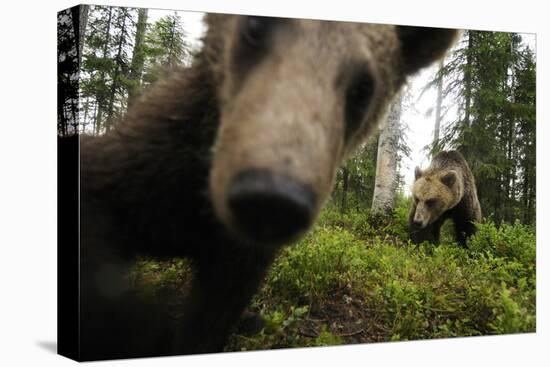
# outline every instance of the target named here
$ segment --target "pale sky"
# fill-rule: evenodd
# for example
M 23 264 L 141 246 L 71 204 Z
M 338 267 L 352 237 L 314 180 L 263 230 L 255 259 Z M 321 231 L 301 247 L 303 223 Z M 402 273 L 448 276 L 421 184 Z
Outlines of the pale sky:
M 410 96 L 409 105 L 404 107 L 402 111 L 401 123 L 406 125 L 407 135 L 407 143 L 411 150 L 410 156 L 404 158 L 400 172 L 405 178 L 404 194 L 409 195 L 414 176 L 414 169 L 417 165 L 424 168 L 429 165 L 429 158 L 423 148 L 433 140 L 433 134 L 435 115 L 436 89 L 432 88 L 422 93 L 422 89 L 433 76 L 437 69 L 437 64 L 425 69 L 413 77 L 409 79 Z M 196 47 L 200 46 L 199 38 L 205 33 L 205 27 L 202 21 L 204 13 L 199 12 L 177 11 L 183 22 L 184 28 L 188 35 L 188 40 L 194 43 Z M 447 122 L 455 120 L 457 115 L 457 107 L 448 105 L 448 101 L 443 101 L 443 111 L 448 108 L 447 113 L 443 116 L 442 127 Z M 150 9 L 148 14 L 150 23 L 165 15 L 173 13 L 175 11 L 169 10 Z M 536 50 L 535 34 L 521 34 L 524 41 L 531 49 Z
M 403 159 L 400 171 L 400 174 L 404 176 L 404 192 L 408 197 L 414 178 L 414 169 L 416 166 L 425 167 L 429 165 L 430 159 L 424 149 L 433 139 L 435 119 L 436 89 L 432 88 L 421 94 L 424 87 L 437 71 L 438 65 L 437 64 L 425 69 L 409 79 L 408 87 L 409 89 L 410 105 L 404 106 L 401 118 L 401 124 L 406 126 L 407 143 L 411 151 L 410 156 Z M 443 118 L 442 125 L 456 115 L 456 110 L 451 108 Z M 445 105 L 444 100 L 442 111 L 449 107 Z

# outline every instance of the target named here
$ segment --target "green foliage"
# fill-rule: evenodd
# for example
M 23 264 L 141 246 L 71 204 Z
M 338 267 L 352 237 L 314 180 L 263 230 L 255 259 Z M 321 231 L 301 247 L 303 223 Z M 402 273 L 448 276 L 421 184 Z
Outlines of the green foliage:
M 146 24 L 146 16 L 141 12 L 141 23 L 138 9 L 104 6 L 90 6 L 82 62 L 82 71 L 80 75 L 80 96 L 83 102 L 82 124 L 87 133 L 100 134 L 110 129 L 125 116 L 128 105 L 133 102 L 143 89 L 164 76 L 174 67 L 188 64 L 191 59 L 191 51 L 181 18 L 176 13 L 164 16 L 153 23 Z
M 518 221 L 514 224 L 503 224 L 498 228 L 492 221 L 478 226 L 478 233 L 473 237 L 469 243 L 469 247 L 476 253 L 482 254 L 485 253 L 491 256 L 500 257 L 517 262 L 527 267 L 535 265 L 536 256 L 535 239 L 535 231 L 533 226 L 527 225 L 523 225 Z
M 330 210 L 326 210 L 321 213 L 319 220 L 319 226 L 324 226 L 322 225 L 337 227 L 344 229 L 354 234 L 360 238 L 369 238 L 377 231 L 372 227 L 367 214 L 371 212 L 367 211 L 361 211 L 355 210 L 346 212 L 341 214 L 336 211 Z
M 146 44 L 144 53 L 146 54 L 146 69 L 143 78 L 145 85 L 150 84 L 166 76 L 170 70 L 189 61 L 191 54 L 191 48 L 189 44 L 186 40 L 187 34 L 184 29 L 184 24 L 176 13 L 161 18 L 151 25 L 150 30 L 146 35 Z
M 374 236 L 381 234 L 385 236 L 389 235 L 394 236 L 403 241 L 408 240 L 408 218 L 411 202 L 410 197 L 406 197 L 401 193 L 397 193 L 395 200 L 395 211 L 388 215 L 373 213 L 368 209 L 363 209 L 359 210 L 351 209 L 343 213 L 336 210 L 334 206 L 329 204 L 328 208 L 322 212 L 318 221 L 320 225 L 333 226 L 339 227 L 347 230 L 361 239 L 369 240 Z
M 357 150 L 354 156 L 347 160 L 342 168 L 337 171 L 336 179 L 336 183 L 333 191 L 330 205 L 337 207 L 342 214 L 352 210 L 361 211 L 370 210 L 373 199 L 376 171 L 379 134 L 372 136 L 361 146 Z M 399 173 L 403 157 L 410 155 L 410 150 L 405 141 L 407 132 L 403 123 L 399 128 L 399 140 L 396 145 L 397 153 L 397 174 L 395 186 L 396 191 L 400 190 L 404 183 L 403 176 Z
M 317 314 L 323 314 L 324 305 L 337 303 L 346 310 L 345 299 L 356 299 L 364 310 L 369 310 L 370 318 L 383 332 L 378 340 L 405 340 L 535 331 L 535 237 L 533 228 L 519 223 L 498 227 L 492 223 L 481 224 L 477 235 L 471 238 L 469 250 L 449 241 L 439 246 L 427 243 L 416 245 L 401 240 L 393 227 L 406 226 L 406 217 L 402 214 L 395 217 L 400 219 L 385 227 L 377 227 L 370 224 L 373 220 L 368 213 L 339 215 L 335 210 L 327 210 L 321 217 L 317 228 L 297 245 L 285 249 L 274 265 L 261 292 L 255 302 L 268 308 L 272 305 L 285 308 L 306 305 Z M 339 342 L 346 343 L 347 339 L 330 332 Z M 338 322 L 340 314 L 332 311 L 333 323 Z M 329 330 L 327 324 L 321 324 L 320 330 Z M 300 340 L 299 345 L 317 345 Z M 369 233 L 369 238 L 362 237 Z
M 312 342 L 307 345 L 310 346 L 325 346 L 338 345 L 342 344 L 342 339 L 338 336 L 331 333 L 328 329 L 326 325 L 323 325 L 319 334 Z
M 87 133 L 102 133 L 112 128 L 114 123 L 121 119 L 126 110 L 127 91 L 132 87 L 129 77 L 131 57 L 130 55 L 135 31 L 134 27 L 137 9 L 105 6 L 89 6 L 89 18 L 83 50 L 82 71 L 80 78 L 81 98 L 85 101 L 86 107 L 82 117 L 82 122 Z
M 335 205 L 339 205 L 340 212 L 344 212 L 351 208 L 358 210 L 364 210 L 369 209 L 372 201 L 376 171 L 376 167 L 378 140 L 378 136 L 373 136 L 364 144 L 359 148 L 354 156 L 346 161 L 345 165 L 337 173 L 336 184 L 332 194 Z
M 526 332 L 534 332 L 536 325 L 536 293 L 535 232 L 533 227 L 519 223 L 498 226 L 491 222 L 480 223 L 478 233 L 469 240 L 469 248 L 462 248 L 450 240 L 438 245 L 427 243 L 413 245 L 401 233 L 407 222 L 408 198 L 399 198 L 395 215 L 387 217 L 372 216 L 368 211 L 340 214 L 337 209 L 327 209 L 322 213 L 317 226 L 300 242 L 283 250 L 273 265 L 262 288 L 250 306 L 264 318 L 265 326 L 258 334 L 251 336 L 234 334 L 226 347 L 227 351 L 334 345 L 362 342 L 421 339 Z M 191 272 L 188 262 L 182 259 L 160 262 L 143 259 L 136 264 L 130 278 L 131 282 L 139 286 L 142 296 L 168 304 L 176 318 L 181 311 L 181 300 L 188 289 Z
M 445 124 L 439 148 L 453 148 L 461 151 L 473 171 L 481 203 L 485 216 L 493 218 L 496 223 L 513 221 L 519 219 L 524 223 L 534 223 L 536 207 L 536 182 L 535 178 L 536 156 L 536 62 L 534 52 L 522 42 L 522 37 L 515 33 L 475 31 L 466 31 L 462 40 L 447 59 L 444 68 L 435 76 L 429 86 L 434 85 L 441 75 L 447 82 L 444 94 L 453 99 L 448 103 L 458 107 L 458 118 Z
M 73 17 L 75 14 L 71 9 L 67 9 L 57 14 L 57 81 L 58 89 L 57 87 L 58 136 L 68 136 L 79 132 L 77 119 L 78 111 L 78 73 L 79 63 L 78 40 L 75 34 L 74 29 Z
M 158 261 L 146 258 L 142 258 L 135 263 L 130 272 L 129 279 L 130 284 L 134 285 L 139 292 L 138 294 L 145 299 L 167 305 L 174 308 L 173 312 L 176 317 L 179 313 L 182 302 L 181 294 L 188 291 L 192 277 L 192 272 L 190 264 L 188 260 L 183 258 L 176 258 L 169 261 Z
M 296 307 L 292 306 L 284 310 L 280 308 L 265 313 L 261 313 L 266 325 L 258 334 L 253 337 L 249 337 L 235 334 L 230 339 L 225 349 L 227 351 L 232 351 L 237 350 L 242 351 L 264 349 L 272 349 L 307 346 L 311 346 L 332 345 L 338 342 L 338 338 L 332 335 L 326 330 L 313 340 L 306 338 L 300 334 L 299 326 L 308 312 L 308 306 Z
M 331 296 L 332 292 L 353 282 L 359 270 L 357 259 L 361 257 L 366 248 L 348 231 L 337 227 L 333 228 L 317 227 L 315 231 L 308 235 L 305 239 L 295 246 L 286 248 L 273 266 L 268 278 L 266 292 L 287 302 L 308 304 L 318 299 L 325 299 Z
M 530 300 L 526 299 L 531 292 L 527 289 L 527 295 L 512 295 L 518 291 L 515 288 L 509 289 L 503 284 L 499 299 L 499 304 L 492 310 L 495 317 L 495 321 L 489 324 L 495 333 L 500 334 L 527 332 L 534 332 L 536 325 L 536 318 L 533 310 L 523 305 Z M 526 284 L 521 281 L 522 291 L 526 290 Z M 532 291 L 532 297 L 534 301 L 534 291 Z M 514 299 L 520 297 L 519 301 Z

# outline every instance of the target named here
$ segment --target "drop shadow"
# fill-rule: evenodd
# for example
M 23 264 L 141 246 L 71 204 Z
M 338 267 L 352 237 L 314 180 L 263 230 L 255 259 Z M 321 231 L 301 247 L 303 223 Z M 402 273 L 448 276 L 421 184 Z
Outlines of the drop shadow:
M 55 341 L 38 341 L 36 344 L 46 350 L 52 353 L 57 354 L 57 342 Z

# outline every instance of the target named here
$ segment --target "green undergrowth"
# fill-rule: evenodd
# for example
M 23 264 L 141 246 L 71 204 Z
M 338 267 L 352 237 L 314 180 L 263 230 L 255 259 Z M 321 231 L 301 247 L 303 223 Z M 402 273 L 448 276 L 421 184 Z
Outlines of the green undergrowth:
M 535 256 L 535 229 L 518 223 L 498 226 L 491 222 L 480 224 L 478 233 L 469 241 L 468 248 L 459 247 L 448 233 L 444 233 L 441 245 L 426 243 L 415 245 L 408 241 L 406 229 L 406 210 L 400 210 L 388 217 L 356 212 L 343 214 L 329 208 L 323 212 L 316 226 L 305 238 L 295 245 L 284 248 L 272 267 L 263 286 L 252 302 L 251 308 L 265 319 L 265 327 L 255 335 L 233 335 L 225 350 L 252 350 L 400 340 L 408 340 L 510 333 L 534 332 L 536 327 Z M 181 290 L 189 278 L 188 266 L 178 260 L 167 265 L 145 260 L 139 264 L 136 279 L 150 278 L 148 292 L 157 292 L 165 288 Z

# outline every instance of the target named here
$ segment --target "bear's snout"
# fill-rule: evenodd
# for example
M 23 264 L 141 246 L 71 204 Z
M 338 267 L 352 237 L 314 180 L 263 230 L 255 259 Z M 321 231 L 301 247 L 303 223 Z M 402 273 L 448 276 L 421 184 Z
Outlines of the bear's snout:
M 308 229 L 314 219 L 316 207 L 316 195 L 310 188 L 290 178 L 275 174 L 268 170 L 254 169 L 248 169 L 236 175 L 230 185 L 227 198 L 228 206 L 235 223 L 241 234 L 256 242 L 279 244 L 291 240 Z
M 421 228 L 423 223 L 422 222 L 421 220 L 414 219 L 412 224 L 414 227 Z
M 414 227 L 419 228 L 417 229 L 422 229 L 428 226 L 431 222 L 430 218 L 428 214 L 419 210 L 417 210 L 412 223 Z

